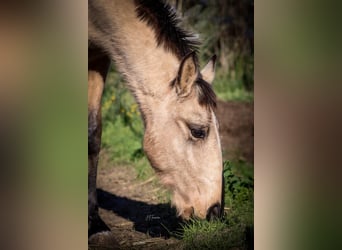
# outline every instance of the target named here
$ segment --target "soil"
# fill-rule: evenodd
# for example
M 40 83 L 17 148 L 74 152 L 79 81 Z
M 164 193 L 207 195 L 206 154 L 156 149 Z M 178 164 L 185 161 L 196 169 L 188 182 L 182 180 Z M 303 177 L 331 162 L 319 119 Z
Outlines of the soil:
M 250 103 L 232 102 L 227 102 L 219 101 L 216 112 L 217 118 L 219 122 L 219 132 L 220 134 L 224 160 L 240 159 L 246 161 L 250 163 L 254 163 L 254 105 Z
M 167 247 L 167 249 L 179 249 L 179 240 L 171 236 L 168 231 L 174 231 L 178 229 L 180 224 L 176 216 L 175 212 L 167 202 L 161 203 L 160 200 L 161 195 L 165 195 L 166 190 L 157 183 L 154 176 L 147 180 L 143 181 L 136 179 L 137 175 L 133 167 L 125 166 L 117 166 L 113 167 L 103 166 L 99 166 L 98 177 L 98 200 L 100 208 L 99 212 L 101 217 L 112 231 L 94 235 L 90 238 L 89 243 L 90 249 L 159 249 Z
M 89 237 L 89 249 L 93 250 L 116 249 L 182 249 L 182 241 L 169 232 L 175 232 L 180 230 L 180 222 L 177 218 L 174 210 L 166 200 L 167 192 L 157 181 L 155 176 L 143 181 L 138 179 L 134 168 L 126 166 L 111 166 L 108 156 L 103 150 L 100 155 L 97 184 L 98 192 L 99 212 L 101 217 L 111 231 L 98 233 Z M 216 113 L 219 121 L 221 141 L 225 159 L 239 158 L 253 163 L 253 143 L 254 139 L 253 132 L 254 125 L 253 120 L 253 105 L 245 103 L 224 102 L 219 101 Z

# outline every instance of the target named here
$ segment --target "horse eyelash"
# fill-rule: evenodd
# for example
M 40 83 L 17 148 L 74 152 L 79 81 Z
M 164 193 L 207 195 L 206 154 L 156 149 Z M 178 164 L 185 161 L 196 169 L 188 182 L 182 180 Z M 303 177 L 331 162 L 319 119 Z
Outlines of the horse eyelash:
M 188 123 L 188 127 L 190 131 L 191 137 L 197 139 L 195 140 L 201 139 L 203 140 L 207 138 L 209 133 L 209 128 L 208 126 L 198 125 L 191 124 L 190 126 Z M 202 130 L 204 133 L 204 137 L 195 137 L 192 133 L 193 130 Z
M 207 125 L 200 125 L 192 123 L 188 123 L 187 125 L 190 130 L 193 129 L 199 130 L 200 129 L 207 129 L 210 127 Z

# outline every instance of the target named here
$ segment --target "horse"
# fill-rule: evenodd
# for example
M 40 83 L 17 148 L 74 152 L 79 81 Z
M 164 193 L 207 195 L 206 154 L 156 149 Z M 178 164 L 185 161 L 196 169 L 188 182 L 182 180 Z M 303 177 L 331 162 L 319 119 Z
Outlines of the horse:
M 223 207 L 223 197 L 222 154 L 217 120 L 215 114 L 216 96 L 211 85 L 215 75 L 216 56 L 214 55 L 200 71 L 198 58 L 199 38 L 180 26 L 180 19 L 173 8 L 164 1 L 158 0 L 89 0 L 88 5 L 88 170 L 88 235 L 92 234 L 101 227 L 105 230 L 109 230 L 99 216 L 96 192 L 96 176 L 101 140 L 101 99 L 108 70 L 111 62 L 115 63 L 117 69 L 124 77 L 128 87 L 137 102 L 142 118 L 144 126 L 143 149 L 160 182 L 171 191 L 171 205 L 176 208 L 178 218 L 187 220 L 191 218 L 208 219 L 220 217 Z

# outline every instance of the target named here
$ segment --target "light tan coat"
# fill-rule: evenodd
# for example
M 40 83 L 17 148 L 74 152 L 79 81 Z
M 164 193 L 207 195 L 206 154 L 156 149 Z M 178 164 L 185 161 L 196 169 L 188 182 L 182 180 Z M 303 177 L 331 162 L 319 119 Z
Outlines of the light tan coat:
M 222 181 L 222 159 L 220 141 L 218 131 L 218 124 L 212 106 L 199 103 L 199 95 L 206 95 L 196 82 L 199 78 L 209 83 L 214 79 L 214 60 L 210 61 L 203 70 L 199 72 L 194 52 L 179 60 L 179 56 L 159 45 L 156 40 L 156 31 L 149 25 L 137 17 L 135 2 L 130 0 L 98 0 L 89 2 L 89 41 L 104 50 L 115 63 L 118 69 L 125 77 L 129 88 L 134 95 L 141 111 L 145 126 L 145 132 L 143 144 L 147 157 L 160 179 L 172 192 L 172 202 L 181 217 L 187 219 L 192 215 L 202 218 L 206 217 L 210 206 L 221 203 Z M 89 100 L 89 106 L 93 105 L 96 101 Z

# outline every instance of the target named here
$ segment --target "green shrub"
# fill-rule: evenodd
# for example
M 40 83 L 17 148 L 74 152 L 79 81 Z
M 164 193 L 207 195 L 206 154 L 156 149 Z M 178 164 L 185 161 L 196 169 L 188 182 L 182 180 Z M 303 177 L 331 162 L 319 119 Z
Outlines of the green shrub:
M 142 147 L 143 131 L 143 125 L 137 105 L 132 95 L 126 87 L 122 78 L 119 74 L 112 70 L 109 74 L 107 78 L 104 94 L 102 100 L 102 119 L 103 123 L 102 128 L 102 146 L 109 155 L 110 159 L 113 164 L 126 164 L 135 166 L 137 171 L 138 177 L 144 179 L 152 175 L 153 171 L 149 165 L 147 160 L 144 155 Z

